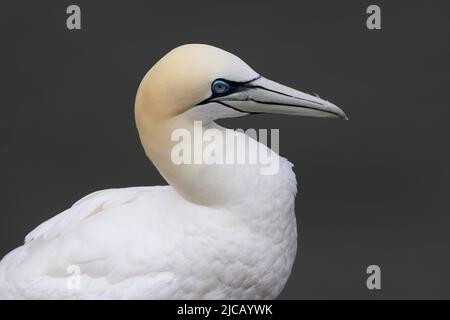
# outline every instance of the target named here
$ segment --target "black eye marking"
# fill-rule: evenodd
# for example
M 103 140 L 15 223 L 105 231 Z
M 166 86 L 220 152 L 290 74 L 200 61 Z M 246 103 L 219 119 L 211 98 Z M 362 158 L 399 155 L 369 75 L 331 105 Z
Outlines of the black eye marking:
M 254 78 L 247 81 L 240 82 L 228 80 L 227 79 L 219 78 L 213 81 L 211 85 L 211 89 L 212 93 L 210 97 L 198 103 L 197 105 L 207 104 L 217 97 L 221 97 L 229 95 L 239 91 L 247 90 L 252 87 L 248 85 L 262 76 L 258 76 Z

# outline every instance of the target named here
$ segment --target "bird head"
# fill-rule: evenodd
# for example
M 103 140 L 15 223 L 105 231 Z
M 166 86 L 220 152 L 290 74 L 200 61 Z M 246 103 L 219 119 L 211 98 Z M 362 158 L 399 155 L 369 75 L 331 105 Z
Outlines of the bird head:
M 345 113 L 335 105 L 316 96 L 310 95 L 277 83 L 262 77 L 237 56 L 215 47 L 201 44 L 189 44 L 175 48 L 158 61 L 147 74 L 142 81 L 138 91 L 136 102 L 136 111 L 149 117 L 156 119 L 176 117 L 182 115 L 193 120 L 211 121 L 216 119 L 234 117 L 258 113 L 268 113 L 320 117 L 331 117 L 347 119 Z

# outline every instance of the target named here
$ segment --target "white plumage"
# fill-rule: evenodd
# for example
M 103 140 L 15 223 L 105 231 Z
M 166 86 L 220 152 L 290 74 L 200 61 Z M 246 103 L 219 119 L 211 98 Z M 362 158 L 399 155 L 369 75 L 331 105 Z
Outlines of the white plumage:
M 141 187 L 105 190 L 91 194 L 77 202 L 72 207 L 39 226 L 26 237 L 26 243 L 6 256 L 0 265 L 0 294 L 1 298 L 49 299 L 72 298 L 90 299 L 94 298 L 131 299 L 245 299 L 275 298 L 283 287 L 290 273 L 295 256 L 297 235 L 294 211 L 294 201 L 296 190 L 295 177 L 288 162 L 282 159 L 282 172 L 275 176 L 260 176 L 262 181 L 254 181 L 241 187 L 242 197 L 237 199 L 236 210 L 214 209 L 194 204 L 185 200 L 170 186 L 152 187 Z M 72 265 L 80 266 L 82 276 L 80 289 L 68 289 L 69 275 L 66 270 Z M 261 199 L 247 196 L 248 188 L 262 188 Z M 265 194 L 272 196 L 277 201 L 267 201 Z
M 67 210 L 40 225 L 27 236 L 25 244 L 9 253 L 0 263 L 0 298 L 7 299 L 251 299 L 276 298 L 283 288 L 290 274 L 296 253 L 297 237 L 294 203 L 297 188 L 292 166 L 287 160 L 272 153 L 280 163 L 278 173 L 270 175 L 261 175 L 261 164 L 174 166 L 167 154 L 173 145 L 161 136 L 169 136 L 173 128 L 181 125 L 189 130 L 192 120 L 204 120 L 206 126 L 224 130 L 212 121 L 219 117 L 242 115 L 251 112 L 242 104 L 252 105 L 259 112 L 252 86 L 242 90 L 247 95 L 243 99 L 237 91 L 217 98 L 211 95 L 211 81 L 218 78 L 244 82 L 254 79 L 256 85 L 262 87 L 271 83 L 260 77 L 238 58 L 217 48 L 201 45 L 187 45 L 174 50 L 159 62 L 144 79 L 139 90 L 136 105 L 136 117 L 141 140 L 147 154 L 171 186 L 141 187 L 105 190 L 93 193 L 80 200 Z M 294 114 L 311 113 L 312 107 L 304 100 L 313 101 L 319 106 L 315 110 L 330 114 L 343 113 L 339 108 L 318 98 L 301 93 L 277 84 L 271 88 L 277 91 L 277 99 L 299 99 L 298 111 L 290 102 L 280 109 L 280 100 L 275 101 L 272 112 Z M 182 95 L 183 87 L 178 79 L 172 80 L 177 84 L 173 100 L 166 100 L 169 77 L 188 77 L 190 71 L 188 95 Z M 264 103 L 258 106 L 268 112 L 270 97 L 265 87 L 263 95 Z M 166 113 L 165 105 L 175 106 L 178 102 L 180 106 L 175 113 Z M 242 133 L 235 132 L 237 141 L 248 138 Z M 272 152 L 260 143 L 257 147 L 266 152 Z M 198 104 L 208 98 L 222 99 Z M 74 276 L 78 282 L 79 286 L 73 286 Z M 74 265 L 78 273 L 72 274 Z

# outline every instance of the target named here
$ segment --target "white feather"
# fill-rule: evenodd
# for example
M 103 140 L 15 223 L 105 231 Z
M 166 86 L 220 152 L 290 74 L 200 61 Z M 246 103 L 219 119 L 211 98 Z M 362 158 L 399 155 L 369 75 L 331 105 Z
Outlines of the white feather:
M 279 294 L 289 275 L 295 257 L 297 237 L 294 210 L 294 201 L 296 190 L 295 177 L 288 162 L 281 158 L 281 171 L 275 176 L 259 176 L 259 181 L 247 181 L 251 186 L 259 188 L 261 199 L 243 198 L 238 210 L 214 209 L 193 204 L 183 199 L 169 186 L 114 189 L 95 192 L 75 203 L 72 207 L 40 225 L 27 236 L 25 244 L 8 254 L 0 263 L 0 298 L 7 299 L 172 299 L 225 299 L 274 298 Z M 80 290 L 67 288 L 72 275 L 67 273 L 68 266 L 77 265 L 81 271 L 81 286 Z M 258 202 L 258 212 L 253 212 Z

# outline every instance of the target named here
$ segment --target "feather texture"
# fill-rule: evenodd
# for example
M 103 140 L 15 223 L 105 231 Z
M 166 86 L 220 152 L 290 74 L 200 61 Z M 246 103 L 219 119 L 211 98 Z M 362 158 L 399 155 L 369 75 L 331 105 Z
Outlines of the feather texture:
M 296 184 L 290 163 L 282 158 L 280 173 L 273 176 L 259 176 L 260 181 L 252 181 L 250 186 L 258 188 L 264 201 L 247 197 L 242 197 L 238 210 L 205 207 L 186 201 L 169 186 L 141 187 L 105 190 L 93 193 L 76 202 L 72 207 L 40 225 L 27 236 L 24 245 L 9 253 L 0 263 L 0 298 L 9 299 L 229 299 L 274 298 L 279 294 L 289 276 L 295 256 L 297 239 L 294 206 Z M 70 288 L 69 283 L 73 274 L 68 273 L 72 265 L 79 268 L 80 288 Z M 258 215 L 252 215 L 254 209 L 258 203 Z M 267 201 L 266 195 L 270 195 L 272 201 Z

